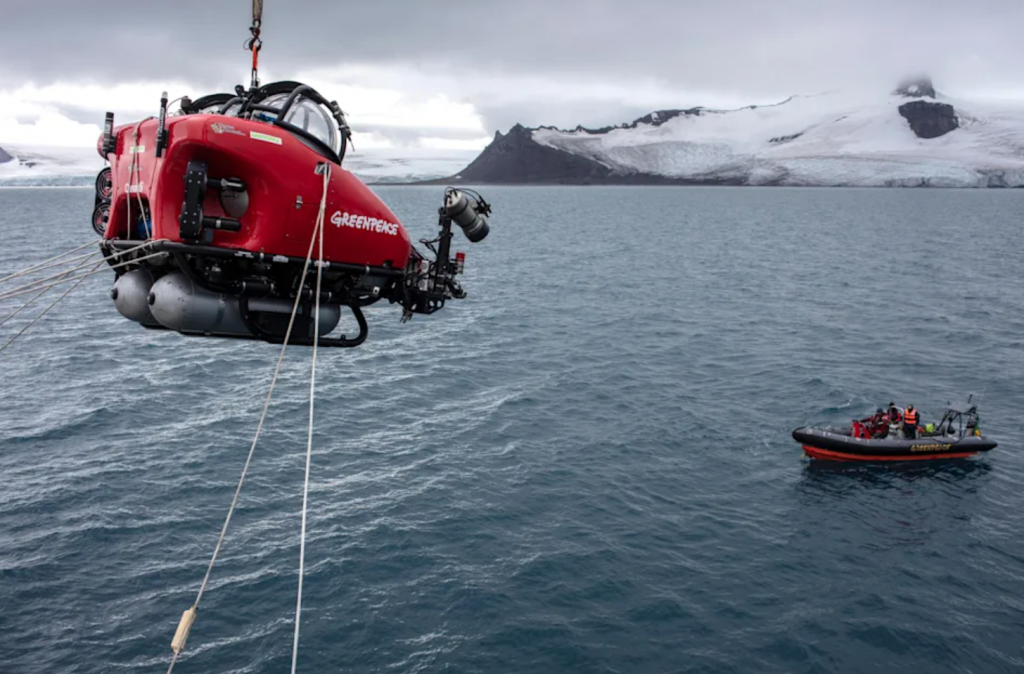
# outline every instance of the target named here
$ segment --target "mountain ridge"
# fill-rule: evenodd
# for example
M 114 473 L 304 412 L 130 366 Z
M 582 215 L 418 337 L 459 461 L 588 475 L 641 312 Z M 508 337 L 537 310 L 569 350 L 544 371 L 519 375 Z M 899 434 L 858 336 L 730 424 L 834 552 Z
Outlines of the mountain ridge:
M 853 97 L 840 91 L 791 96 L 775 103 L 753 105 L 727 110 L 702 107 L 657 110 L 630 122 L 596 128 L 515 125 L 506 133 L 496 132 L 490 144 L 461 172 L 428 183 L 539 184 L 663 184 L 994 187 L 1024 187 L 1024 107 L 1013 109 L 953 99 L 938 92 L 929 78 L 921 76 L 904 79 L 894 90 L 871 97 Z

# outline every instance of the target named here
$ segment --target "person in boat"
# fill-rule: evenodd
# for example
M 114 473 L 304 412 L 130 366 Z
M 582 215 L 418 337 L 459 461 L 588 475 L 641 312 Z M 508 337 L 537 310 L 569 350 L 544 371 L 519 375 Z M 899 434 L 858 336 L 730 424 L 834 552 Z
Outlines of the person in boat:
M 884 437 L 898 438 L 901 437 L 901 430 L 903 414 L 903 410 L 895 405 L 891 400 L 888 405 L 887 416 L 889 421 L 887 431 Z
M 909 439 L 913 439 L 917 438 L 917 431 L 920 418 L 918 413 L 913 405 L 908 405 L 903 415 L 903 426 L 904 436 Z
M 875 438 L 883 438 L 888 434 L 889 422 L 889 417 L 881 407 L 878 407 L 875 414 L 859 421 L 865 425 L 870 435 Z

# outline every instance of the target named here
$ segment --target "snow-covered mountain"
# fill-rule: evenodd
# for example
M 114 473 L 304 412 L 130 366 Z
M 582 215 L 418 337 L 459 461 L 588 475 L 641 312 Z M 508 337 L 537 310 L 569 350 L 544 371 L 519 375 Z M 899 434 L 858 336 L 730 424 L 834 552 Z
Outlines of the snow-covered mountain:
M 94 148 L 64 147 L 33 147 L 5 144 L 0 149 L 0 186 L 91 186 L 98 172 L 103 168 L 104 162 Z M 343 165 L 366 183 L 412 182 L 432 179 L 452 174 L 471 160 L 476 152 L 463 150 L 448 150 L 417 148 L 390 148 L 349 151 Z
M 67 147 L 32 147 L 6 144 L 0 150 L 0 186 L 58 186 L 91 185 L 104 163 L 95 148 Z
M 904 84 L 894 92 L 867 98 L 837 92 L 793 97 L 775 104 L 751 106 L 735 110 L 694 109 L 657 111 L 631 123 L 597 130 L 514 127 L 507 135 L 499 133 L 477 159 L 450 180 L 465 183 L 693 183 L 769 185 L 1009 187 L 1024 187 L 1024 106 L 957 99 L 938 94 L 926 78 Z

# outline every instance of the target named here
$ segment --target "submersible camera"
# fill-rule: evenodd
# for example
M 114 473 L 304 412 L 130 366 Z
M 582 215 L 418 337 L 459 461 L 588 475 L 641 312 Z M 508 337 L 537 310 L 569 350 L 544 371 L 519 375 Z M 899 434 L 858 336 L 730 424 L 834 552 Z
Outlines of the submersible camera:
M 490 205 L 477 193 L 466 190 L 449 189 L 445 195 L 444 213 L 463 229 L 466 236 L 470 241 L 475 243 L 484 239 L 489 234 L 489 226 L 486 216 L 490 214 Z

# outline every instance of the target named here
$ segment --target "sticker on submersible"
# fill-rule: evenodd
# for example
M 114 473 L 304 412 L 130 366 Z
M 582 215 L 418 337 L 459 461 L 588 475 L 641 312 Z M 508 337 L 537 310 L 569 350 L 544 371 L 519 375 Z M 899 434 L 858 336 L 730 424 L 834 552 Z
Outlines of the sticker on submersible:
M 393 235 L 398 235 L 398 224 L 375 218 L 371 218 L 363 215 L 352 215 L 347 212 L 342 213 L 339 209 L 330 218 L 331 223 L 338 227 L 343 225 L 358 229 Z
M 245 134 L 237 130 L 233 125 L 216 122 L 210 125 L 211 130 L 215 133 L 220 134 L 228 133 L 229 134 L 244 136 Z
M 278 145 L 282 145 L 282 138 L 254 131 L 250 131 L 249 135 L 253 139 L 259 140 L 272 143 Z

